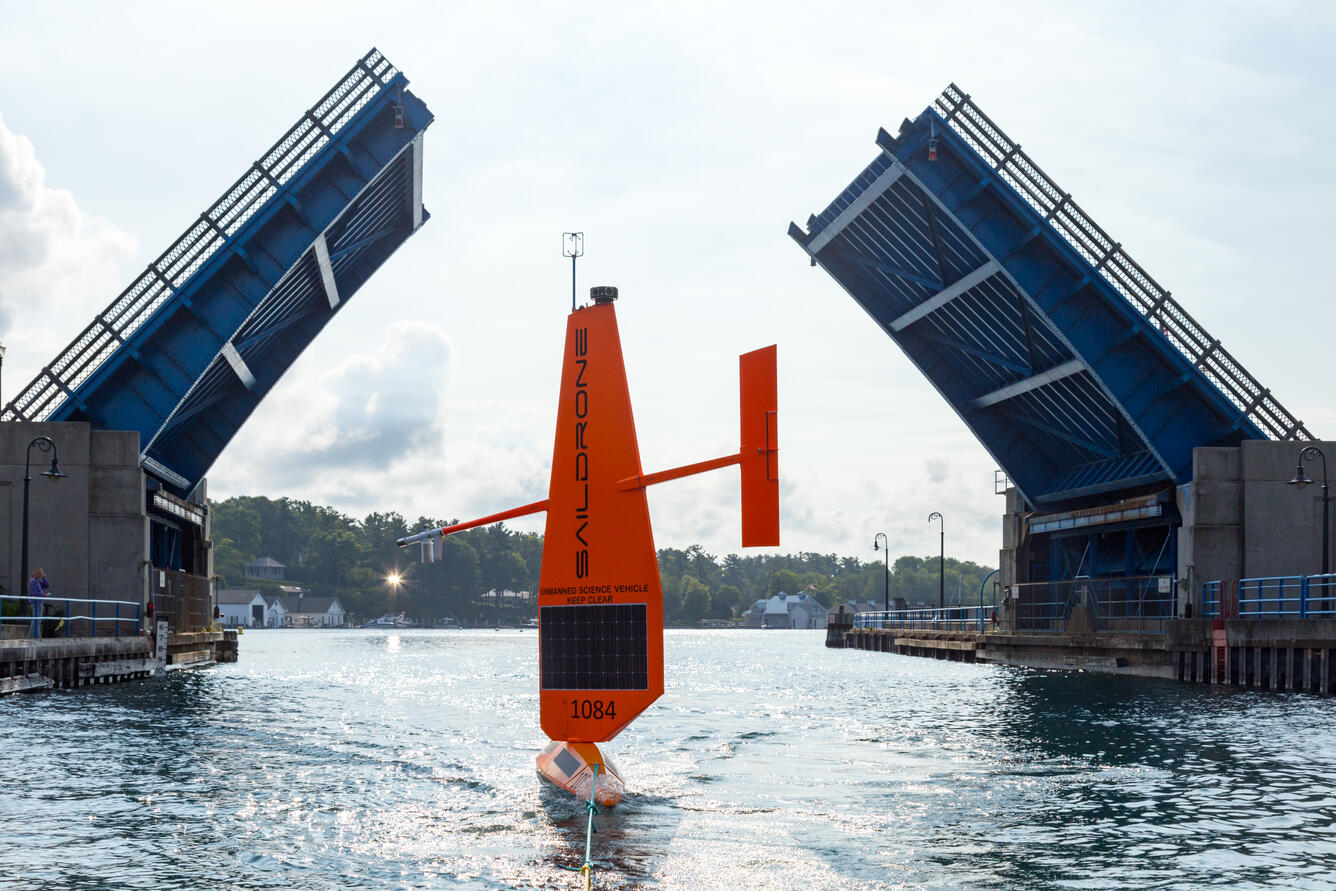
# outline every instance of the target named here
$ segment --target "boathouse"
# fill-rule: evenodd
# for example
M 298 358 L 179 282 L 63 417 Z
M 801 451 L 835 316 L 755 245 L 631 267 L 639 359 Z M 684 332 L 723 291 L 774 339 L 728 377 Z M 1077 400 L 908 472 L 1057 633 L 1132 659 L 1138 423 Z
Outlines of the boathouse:
M 264 597 L 258 590 L 248 589 L 222 589 L 217 592 L 217 605 L 219 612 L 219 619 L 225 627 L 240 627 L 249 628 L 264 627 L 267 605 Z

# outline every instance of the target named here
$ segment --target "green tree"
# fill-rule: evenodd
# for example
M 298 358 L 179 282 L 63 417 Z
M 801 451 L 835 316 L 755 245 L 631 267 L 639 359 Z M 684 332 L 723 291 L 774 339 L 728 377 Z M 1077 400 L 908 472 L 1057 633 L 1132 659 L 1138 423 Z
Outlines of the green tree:
M 782 592 L 790 594 L 800 593 L 805 587 L 797 573 L 790 569 L 778 569 L 771 575 L 768 595 L 772 596 Z
M 229 586 L 244 586 L 244 563 L 259 556 L 271 556 L 287 565 L 287 579 L 320 595 L 338 595 L 346 608 L 364 616 L 401 608 L 421 621 L 451 615 L 463 619 L 528 618 L 533 604 L 497 602 L 484 597 L 489 589 L 535 590 L 540 577 L 543 542 L 541 535 L 518 533 L 499 524 L 446 537 L 441 560 L 419 564 L 420 548 L 399 549 L 394 541 L 408 533 L 447 525 L 445 520 L 422 516 L 409 524 L 397 511 L 375 511 L 358 520 L 325 506 L 284 498 L 239 496 L 210 504 L 215 569 Z M 824 604 L 882 598 L 882 565 L 852 557 L 813 553 L 714 556 L 695 543 L 685 549 L 662 548 L 657 555 L 663 585 L 665 617 L 672 622 L 694 622 L 704 617 L 726 618 L 779 591 L 809 594 Z M 914 602 L 937 603 L 937 557 L 900 556 L 891 577 L 891 593 Z M 977 603 L 979 585 L 989 568 L 947 557 L 945 578 L 948 603 Z M 396 568 L 405 573 L 405 584 L 396 591 L 385 586 L 385 574 Z
M 681 617 L 683 621 L 690 623 L 697 623 L 706 617 L 710 603 L 710 593 L 705 584 L 693 576 L 688 575 L 683 577 L 682 582 Z
M 711 618 L 720 619 L 728 619 L 733 617 L 734 610 L 738 608 L 742 597 L 742 592 L 735 585 L 723 584 L 711 595 L 709 614 Z

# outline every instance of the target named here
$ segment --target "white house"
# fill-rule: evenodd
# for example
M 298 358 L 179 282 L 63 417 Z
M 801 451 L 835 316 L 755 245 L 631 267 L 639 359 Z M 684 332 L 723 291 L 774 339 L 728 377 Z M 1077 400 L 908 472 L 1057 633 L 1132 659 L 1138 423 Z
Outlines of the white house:
M 346 620 L 346 613 L 336 597 L 316 597 L 300 594 L 294 597 L 290 595 L 283 598 L 288 624 L 292 627 L 343 627 Z
M 264 625 L 269 628 L 282 628 L 286 626 L 287 611 L 282 597 L 273 595 L 266 598 L 266 605 Z
M 793 595 L 781 592 L 768 599 L 756 601 L 746 615 L 747 626 L 754 627 L 799 629 L 824 628 L 827 621 L 828 610 L 807 594 Z
M 262 556 L 245 564 L 244 572 L 246 577 L 265 580 L 284 580 L 286 566 L 269 556 Z
M 248 589 L 222 589 L 217 592 L 216 601 L 220 614 L 220 621 L 227 627 L 264 627 L 267 603 L 259 591 Z

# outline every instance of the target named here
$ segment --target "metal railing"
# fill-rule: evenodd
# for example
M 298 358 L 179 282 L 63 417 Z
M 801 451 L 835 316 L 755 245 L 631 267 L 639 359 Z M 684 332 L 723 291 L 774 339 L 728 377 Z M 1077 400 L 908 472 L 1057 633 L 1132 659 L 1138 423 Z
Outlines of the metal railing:
M 1080 606 L 1088 610 L 1089 630 L 1100 632 L 1141 633 L 1163 633 L 1165 622 L 1177 616 L 1176 580 L 1171 576 L 1148 576 L 1079 579 L 1017 584 L 1012 587 L 1015 604 L 1015 626 L 1017 631 L 1036 633 L 1063 633 L 1080 629 L 1072 626 L 1072 612 Z
M 166 302 L 304 167 L 398 72 L 377 50 L 373 49 L 329 91 L 159 258 L 103 311 L 0 412 L 0 421 L 20 420 L 35 421 L 49 417 L 70 393 L 102 366 L 120 346 Z
M 969 606 L 965 607 L 949 607 L 942 609 L 925 609 L 864 612 L 856 614 L 853 627 L 871 629 L 942 630 L 983 632 L 989 627 L 995 615 L 994 607 Z
M 50 597 L 34 598 L 16 595 L 0 595 L 0 602 L 18 602 L 20 615 L 0 617 L 0 622 L 10 625 L 28 625 L 30 637 L 97 637 L 99 623 L 111 623 L 110 636 L 122 637 L 122 626 L 132 624 L 134 636 L 141 633 L 141 605 L 135 602 L 99 599 Z M 64 604 L 64 611 L 51 615 L 46 607 L 55 607 Z M 49 633 L 44 623 L 55 623 Z M 74 614 L 75 606 L 87 613 Z M 98 616 L 99 604 L 103 606 L 103 615 Z M 75 633 L 76 622 L 80 630 L 88 633 Z M 130 633 L 129 628 L 124 628 L 126 634 Z
M 1320 574 L 1309 576 L 1287 576 L 1247 578 L 1234 583 L 1218 580 L 1204 583 L 1202 590 L 1202 616 L 1210 618 L 1286 618 L 1336 617 L 1336 574 Z
M 1226 582 L 1218 580 L 1204 583 L 1202 590 L 1202 599 L 1201 612 L 1203 617 L 1221 617 L 1233 614 L 1233 603 L 1231 586 Z
M 1173 346 L 1204 374 L 1224 396 L 1270 438 L 1281 440 L 1311 440 L 1313 435 L 1219 344 L 1142 268 L 1045 173 L 952 82 L 935 102 L 947 124 L 1070 244 L 1116 290 L 1167 338 Z

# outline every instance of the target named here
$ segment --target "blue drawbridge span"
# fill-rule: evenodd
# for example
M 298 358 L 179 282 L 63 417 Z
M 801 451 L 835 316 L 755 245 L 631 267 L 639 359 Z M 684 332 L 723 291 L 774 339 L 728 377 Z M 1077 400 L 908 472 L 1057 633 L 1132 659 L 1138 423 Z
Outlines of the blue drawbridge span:
M 898 136 L 879 132 L 880 155 L 822 212 L 809 219 L 806 231 L 792 223 L 789 234 L 871 315 L 948 401 L 1035 510 L 1071 509 L 1192 479 L 1193 448 L 1259 438 L 1312 439 L 1310 432 L 1257 381 L 954 84 L 914 120 L 904 120 Z
M 422 133 L 433 119 L 427 107 L 407 89 L 408 80 L 373 48 L 210 207 L 3 410 L 0 420 L 89 421 L 95 428 L 140 431 L 142 468 L 177 497 L 187 498 L 260 401 L 333 316 L 428 217 L 422 202 Z

